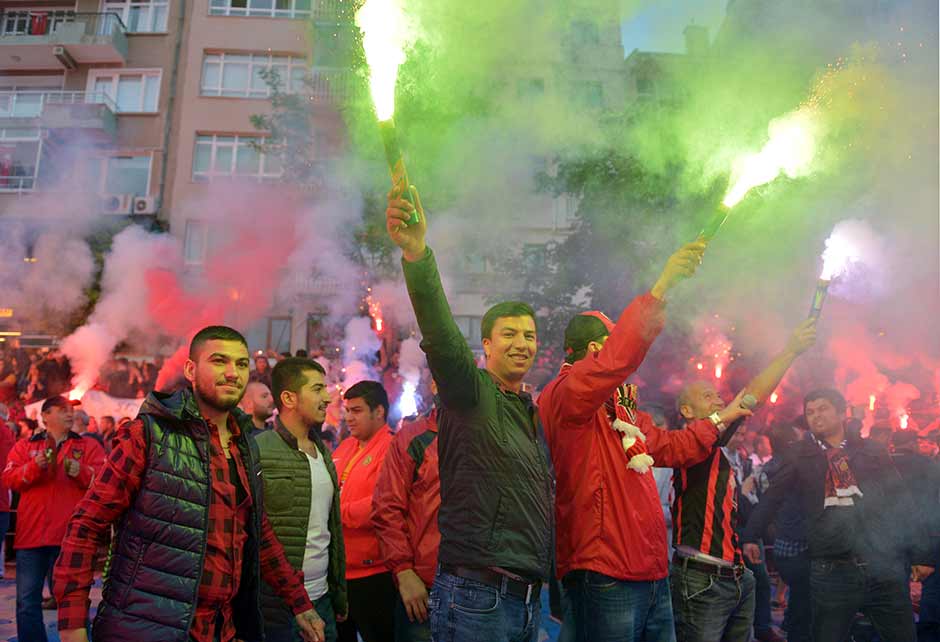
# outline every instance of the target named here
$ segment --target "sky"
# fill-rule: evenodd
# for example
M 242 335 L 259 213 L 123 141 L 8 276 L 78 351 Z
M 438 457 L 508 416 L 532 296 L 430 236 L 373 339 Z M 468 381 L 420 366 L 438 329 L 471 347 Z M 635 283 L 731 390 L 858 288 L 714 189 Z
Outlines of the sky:
M 662 52 L 684 52 L 684 37 L 682 32 L 685 26 L 691 24 L 708 26 L 710 38 L 713 39 L 724 17 L 727 0 L 655 0 L 651 2 L 643 2 L 639 0 L 624 0 L 623 12 L 622 37 L 626 56 L 635 49 Z

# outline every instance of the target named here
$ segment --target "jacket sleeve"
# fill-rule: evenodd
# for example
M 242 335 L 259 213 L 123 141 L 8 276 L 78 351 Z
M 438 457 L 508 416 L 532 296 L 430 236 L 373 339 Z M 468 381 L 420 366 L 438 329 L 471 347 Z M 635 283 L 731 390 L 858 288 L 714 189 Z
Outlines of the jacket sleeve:
M 416 431 L 406 429 L 395 436 L 386 455 L 376 486 L 372 501 L 372 524 L 377 534 L 382 558 L 394 575 L 405 570 L 414 568 L 414 551 L 407 532 L 407 516 L 409 497 L 415 470 L 415 461 L 408 455 L 407 448 Z
M 104 542 L 105 535 L 131 504 L 140 487 L 146 465 L 146 445 L 141 421 L 137 420 L 118 430 L 113 441 L 113 448 L 96 482 L 79 502 L 67 528 L 60 555 L 55 567 L 53 584 L 58 604 L 58 625 L 60 631 L 86 627 L 89 604 L 89 591 L 93 576 L 93 564 L 99 545 Z
M 28 455 L 31 441 L 24 439 L 18 441 L 8 456 L 6 465 L 3 471 L 2 478 L 4 486 L 16 492 L 22 492 L 38 481 L 42 480 L 49 470 L 49 467 L 43 469 Z
M 799 482 L 796 465 L 792 458 L 786 458 L 776 474 L 770 479 L 768 488 L 752 511 L 741 536 L 741 542 L 756 543 L 761 539 L 785 499 L 795 491 Z
M 402 261 L 406 284 L 422 336 L 421 347 L 427 355 L 429 367 L 438 386 L 440 399 L 445 406 L 457 408 L 473 407 L 479 399 L 479 372 L 472 352 L 453 318 L 441 281 L 435 258 L 429 248 L 425 256 L 417 262 Z
M 559 402 L 554 405 L 559 426 L 581 425 L 588 421 L 623 382 L 640 366 L 649 348 L 663 327 L 665 320 L 662 302 L 648 293 L 636 298 L 623 312 L 601 350 L 596 353 L 591 353 L 573 364 L 566 377 L 559 381 L 553 393 L 558 395 Z
M 656 426 L 648 413 L 638 412 L 639 427 L 646 437 L 647 449 L 656 466 L 674 468 L 687 468 L 704 461 L 712 451 L 718 438 L 717 428 L 707 419 L 693 421 L 681 430 L 664 430 Z
M 79 474 L 73 479 L 81 488 L 86 489 L 90 486 L 95 475 L 101 468 L 105 460 L 105 452 L 99 443 L 92 438 L 83 438 L 83 446 L 86 450 L 87 455 L 81 464 Z
M 303 571 L 294 568 L 288 560 L 281 544 L 275 534 L 272 526 L 266 513 L 262 512 L 261 519 L 261 539 L 259 552 L 260 560 L 260 567 L 262 578 L 269 584 L 295 615 L 308 611 L 314 608 L 305 589 Z
M 370 526 L 371 522 L 372 505 L 373 499 L 370 495 L 358 499 L 341 502 L 341 513 L 342 523 L 345 528 L 364 528 Z

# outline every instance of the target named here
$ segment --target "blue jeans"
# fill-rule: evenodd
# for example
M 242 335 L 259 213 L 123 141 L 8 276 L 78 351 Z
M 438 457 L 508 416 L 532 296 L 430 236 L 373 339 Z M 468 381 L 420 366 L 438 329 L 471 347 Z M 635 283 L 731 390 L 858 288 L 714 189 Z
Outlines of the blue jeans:
M 747 642 L 750 638 L 754 620 L 755 600 L 755 579 L 752 572 L 745 567 L 737 578 L 720 577 L 686 566 L 680 561 L 674 561 L 671 571 L 671 589 L 678 642 Z
M 314 601 L 314 606 L 319 616 L 325 623 L 325 642 L 337 642 L 337 633 L 335 617 L 329 592 Z M 290 628 L 282 629 L 266 627 L 265 632 L 265 641 L 270 642 L 303 642 L 297 622 L 292 620 Z
M 764 562 L 755 565 L 745 560 L 745 565 L 754 573 L 755 581 L 755 601 L 754 632 L 756 634 L 770 630 L 772 624 L 771 615 L 771 607 L 770 603 L 771 595 L 770 579 Z
M 646 581 L 624 581 L 593 571 L 573 571 L 565 576 L 563 584 L 574 628 L 574 639 L 578 642 L 676 642 L 675 628 L 668 580 Z M 569 623 L 566 615 L 565 624 L 566 630 Z
M 431 636 L 430 619 L 424 622 L 410 621 L 404 605 L 401 599 L 396 602 L 395 613 L 395 642 L 431 642 L 432 638 Z
M 912 606 L 910 598 L 908 577 L 904 568 L 899 568 L 892 572 L 884 569 L 873 570 L 864 564 L 849 560 L 813 559 L 811 563 L 810 579 L 812 606 L 814 639 L 820 642 L 832 641 L 839 642 L 847 638 L 856 613 L 860 611 L 867 616 L 882 639 L 891 642 L 914 642 L 916 638 Z
M 498 589 L 475 581 L 459 577 L 439 570 L 431 590 L 429 602 L 432 635 L 435 642 L 537 642 L 539 633 L 540 599 L 538 592 L 533 592 L 527 603 L 524 599 L 504 593 Z
M 31 642 L 48 642 L 41 607 L 43 586 L 58 556 L 60 547 L 41 547 L 20 549 L 16 550 L 16 622 L 18 639 Z

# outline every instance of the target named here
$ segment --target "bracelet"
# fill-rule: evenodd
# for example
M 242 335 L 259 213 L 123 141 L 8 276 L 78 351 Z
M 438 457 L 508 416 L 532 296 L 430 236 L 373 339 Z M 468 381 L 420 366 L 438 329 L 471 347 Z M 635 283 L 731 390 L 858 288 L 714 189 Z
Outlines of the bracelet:
M 726 425 L 722 421 L 718 413 L 716 412 L 711 414 L 708 418 L 713 424 L 719 432 L 722 432 L 726 429 Z

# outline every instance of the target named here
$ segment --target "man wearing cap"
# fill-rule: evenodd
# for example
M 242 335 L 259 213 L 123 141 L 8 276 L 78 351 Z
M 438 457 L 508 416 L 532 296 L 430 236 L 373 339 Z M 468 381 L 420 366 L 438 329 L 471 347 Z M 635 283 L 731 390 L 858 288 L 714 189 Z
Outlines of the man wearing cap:
M 694 421 L 683 431 L 666 431 L 656 427 L 651 417 L 637 409 L 636 387 L 623 382 L 636 370 L 664 324 L 664 296 L 676 283 L 694 274 L 706 246 L 692 242 L 673 254 L 651 292 L 637 297 L 623 312 L 616 324 L 599 312 L 586 312 L 570 320 L 565 335 L 566 364 L 539 397 L 539 409 L 557 478 L 556 517 L 557 521 L 556 562 L 566 597 L 565 629 L 579 642 L 616 641 L 668 642 L 675 639 L 669 587 L 665 522 L 651 465 L 676 466 L 697 463 L 709 454 L 720 433 L 711 420 Z M 726 410 L 722 419 L 726 424 L 748 412 L 735 403 Z
M 16 551 L 16 622 L 18 639 L 41 642 L 47 640 L 41 609 L 43 584 L 58 556 L 68 521 L 92 480 L 96 472 L 104 464 L 105 452 L 95 440 L 83 437 L 72 430 L 74 415 L 73 405 L 61 395 L 46 400 L 40 408 L 45 429 L 28 439 L 18 441 L 10 453 L 3 473 L 1 486 L 20 493 L 14 544 Z

